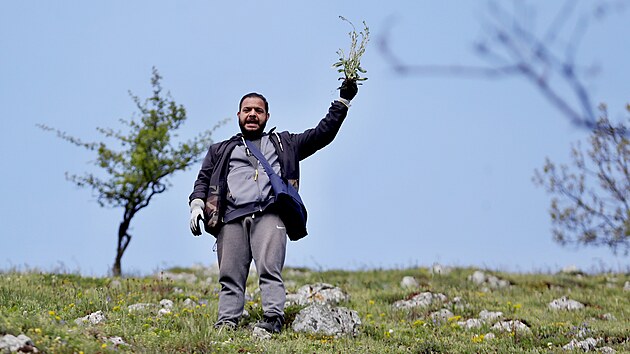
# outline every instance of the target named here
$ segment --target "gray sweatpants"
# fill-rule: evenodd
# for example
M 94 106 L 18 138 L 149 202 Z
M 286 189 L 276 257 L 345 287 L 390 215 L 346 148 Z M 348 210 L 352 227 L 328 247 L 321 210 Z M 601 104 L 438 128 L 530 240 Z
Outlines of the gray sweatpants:
M 263 213 L 238 219 L 223 226 L 217 238 L 217 247 L 219 270 L 219 280 L 221 287 L 219 294 L 218 322 L 226 320 L 238 320 L 242 314 L 244 307 L 244 294 L 251 261 L 254 260 L 259 277 L 259 284 L 262 300 L 262 306 L 265 316 L 284 315 L 284 307 L 286 299 L 285 289 L 281 273 L 284 265 L 287 239 L 285 226 L 277 214 L 269 213 Z

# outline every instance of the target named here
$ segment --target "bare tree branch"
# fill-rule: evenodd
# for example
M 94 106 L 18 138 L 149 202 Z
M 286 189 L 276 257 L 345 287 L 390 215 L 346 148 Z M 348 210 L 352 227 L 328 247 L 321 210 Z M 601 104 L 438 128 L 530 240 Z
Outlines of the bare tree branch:
M 488 65 L 418 64 L 406 64 L 391 48 L 391 32 L 396 21 L 389 19 L 383 32 L 376 38 L 377 46 L 381 54 L 397 75 L 436 75 L 466 77 L 478 77 L 484 79 L 496 79 L 511 76 L 521 76 L 531 83 L 540 93 L 574 125 L 591 130 L 598 128 L 594 105 L 585 84 L 585 78 L 595 71 L 592 67 L 581 67 L 576 60 L 580 44 L 586 33 L 591 20 L 600 19 L 613 12 L 624 8 L 628 0 L 620 0 L 600 2 L 589 11 L 579 14 L 576 9 L 577 3 L 573 0 L 566 0 L 556 14 L 544 33 L 538 36 L 530 24 L 535 13 L 535 7 L 524 1 L 515 1 L 513 11 L 509 11 L 503 7 L 504 2 L 490 1 L 487 13 L 488 19 L 483 22 L 484 37 L 475 46 L 475 54 Z M 569 92 L 559 89 L 559 84 L 568 86 Z

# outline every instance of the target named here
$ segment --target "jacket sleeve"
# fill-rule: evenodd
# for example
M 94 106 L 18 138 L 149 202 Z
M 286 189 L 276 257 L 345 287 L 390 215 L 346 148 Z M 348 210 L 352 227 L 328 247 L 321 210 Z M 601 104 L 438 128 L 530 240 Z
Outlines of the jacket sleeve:
M 302 133 L 296 134 L 293 137 L 297 147 L 299 160 L 305 159 L 332 142 L 339 130 L 348 112 L 348 107 L 339 101 L 334 101 L 331 105 L 326 115 L 318 124 L 315 128 L 308 129 Z
M 215 161 L 214 157 L 215 155 L 216 145 L 212 144 L 210 147 L 204 159 L 196 181 L 195 180 L 193 191 L 189 197 L 189 203 L 194 199 L 201 199 L 205 201 L 207 196 L 211 177 L 215 166 Z

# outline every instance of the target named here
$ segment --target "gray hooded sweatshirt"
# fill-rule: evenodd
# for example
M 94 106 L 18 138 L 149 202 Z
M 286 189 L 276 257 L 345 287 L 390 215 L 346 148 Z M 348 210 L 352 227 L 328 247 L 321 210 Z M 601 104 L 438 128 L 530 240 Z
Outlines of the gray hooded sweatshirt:
M 248 151 L 244 145 L 237 145 L 230 154 L 229 170 L 227 178 L 228 189 L 227 202 L 227 207 L 223 222 L 227 223 L 245 215 L 263 211 L 274 202 L 274 195 L 270 181 L 263 167 L 253 155 Z M 260 140 L 253 142 L 259 149 L 277 174 L 280 175 L 280 166 L 275 148 L 270 140 L 269 135 L 263 135 Z

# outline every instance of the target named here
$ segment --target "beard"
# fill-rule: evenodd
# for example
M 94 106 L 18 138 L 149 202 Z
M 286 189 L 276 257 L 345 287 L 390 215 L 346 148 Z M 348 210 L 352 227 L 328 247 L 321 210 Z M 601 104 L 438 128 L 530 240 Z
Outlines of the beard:
M 260 138 L 262 135 L 266 126 L 266 120 L 265 122 L 261 124 L 259 120 L 256 120 L 257 125 L 258 123 L 258 128 L 255 130 L 247 130 L 244 125 L 248 123 L 247 119 L 244 123 L 239 120 L 239 125 L 241 132 L 245 138 L 249 140 L 256 139 Z

